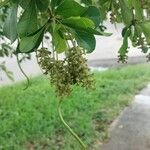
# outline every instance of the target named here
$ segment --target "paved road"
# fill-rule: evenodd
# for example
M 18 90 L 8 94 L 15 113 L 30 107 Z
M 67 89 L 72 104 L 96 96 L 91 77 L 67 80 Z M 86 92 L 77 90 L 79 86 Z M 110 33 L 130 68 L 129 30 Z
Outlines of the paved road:
M 121 34 L 121 30 L 123 27 L 123 25 L 119 25 L 118 24 L 117 29 L 112 25 L 110 23 L 106 22 L 106 25 L 108 29 L 108 32 L 112 32 L 113 34 L 112 36 L 108 37 L 96 36 L 97 44 L 96 49 L 92 54 L 88 54 L 87 56 L 89 63 L 90 66 L 98 66 L 96 67 L 103 66 L 114 66 L 118 65 L 117 60 L 118 53 L 117 52 L 122 42 Z M 21 73 L 17 65 L 16 60 L 15 58 L 10 59 L 6 58 L 8 59 L 0 59 L 0 63 L 1 62 L 4 60 L 6 60 L 8 69 L 12 71 L 13 71 L 14 75 L 15 81 L 18 81 L 24 79 L 23 75 Z M 34 56 L 33 57 L 32 61 L 27 61 L 22 64 L 23 67 L 25 71 L 30 77 L 40 73 L 40 70 L 36 62 L 36 60 Z M 130 58 L 130 62 L 138 63 L 139 62 L 145 62 L 146 60 L 144 54 L 141 53 L 140 50 L 134 49 L 136 48 L 131 48 L 130 52 L 129 53 Z M 0 80 L 0 85 L 9 84 L 7 83 L 12 83 L 5 75 L 0 72 L 0 78 L 1 76 L 2 80 Z
M 111 138 L 108 142 L 103 145 L 102 150 L 150 150 L 150 84 L 148 87 L 143 90 L 139 93 L 140 94 L 135 96 L 135 99 L 132 105 L 125 109 L 122 114 L 118 119 L 116 122 L 114 127 L 111 132 Z

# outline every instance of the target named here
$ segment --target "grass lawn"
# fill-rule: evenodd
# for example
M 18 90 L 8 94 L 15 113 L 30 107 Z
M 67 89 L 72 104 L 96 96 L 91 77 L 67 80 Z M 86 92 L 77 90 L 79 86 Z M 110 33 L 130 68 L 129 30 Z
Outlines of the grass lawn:
M 81 150 L 77 142 L 73 139 L 60 122 L 57 112 L 56 105 L 57 107 L 58 100 L 55 96 L 53 88 L 49 84 L 48 80 L 43 77 L 38 77 L 31 80 L 32 84 L 26 91 L 22 90 L 24 87 L 24 83 L 19 83 L 12 86 L 8 86 L 0 88 L 0 150 Z M 143 64 L 141 65 L 129 66 L 121 68 L 109 70 L 105 72 L 96 72 L 94 76 L 96 83 L 96 89 L 93 91 L 87 91 L 79 87 L 75 87 L 72 95 L 63 102 L 63 114 L 65 119 L 69 124 L 78 134 L 88 146 L 88 150 L 96 150 L 95 145 L 99 142 L 105 140 L 108 136 L 107 130 L 111 122 L 118 116 L 122 109 L 130 103 L 134 95 L 150 81 L 150 64 Z

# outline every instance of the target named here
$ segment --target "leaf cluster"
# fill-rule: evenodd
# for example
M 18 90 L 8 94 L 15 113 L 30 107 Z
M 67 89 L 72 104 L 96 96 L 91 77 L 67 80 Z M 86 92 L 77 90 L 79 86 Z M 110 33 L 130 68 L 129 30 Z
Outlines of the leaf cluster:
M 111 34 L 103 32 L 99 27 L 101 21 L 99 9 L 96 7 L 91 5 L 89 6 L 83 6 L 77 2 L 73 0 L 56 0 L 58 1 L 50 0 L 52 1 L 44 0 L 46 1 L 38 0 L 29 0 L 25 1 L 19 0 L 10 0 L 10 6 L 3 28 L 3 32 L 6 37 L 13 43 L 17 40 L 18 44 L 15 54 L 22 53 L 27 53 L 36 52 L 37 54 L 38 62 L 45 74 L 49 74 L 50 76 L 51 82 L 56 88 L 57 95 L 62 97 L 70 94 L 72 85 L 77 84 L 87 88 L 92 86 L 92 82 L 88 67 L 85 58 L 81 55 L 83 55 L 83 51 L 90 53 L 94 51 L 96 44 L 95 35 L 109 36 Z M 50 51 L 43 47 L 43 40 L 45 33 L 49 33 L 52 38 L 52 48 Z M 58 56 L 61 52 L 65 54 L 65 60 L 59 60 Z M 41 49 L 37 51 L 37 50 L 40 45 L 42 45 Z
M 66 60 L 72 62 L 78 53 L 76 50 L 77 47 L 82 48 L 86 53 L 90 53 L 94 51 L 96 44 L 95 35 L 108 36 L 112 34 L 104 32 L 105 28 L 103 25 L 104 20 L 109 16 L 111 23 L 118 23 L 123 22 L 125 26 L 122 32 L 123 42 L 119 50 L 119 61 L 126 62 L 129 45 L 129 40 L 131 41 L 133 46 L 141 49 L 145 53 L 149 53 L 150 37 L 150 31 L 149 10 L 147 6 L 149 4 L 148 0 L 143 1 L 141 0 L 84 0 L 79 1 L 71 0 L 25 0 L 9 0 L 9 8 L 7 17 L 4 19 L 5 21 L 3 28 L 3 33 L 12 43 L 16 41 L 19 43 L 16 50 L 16 54 L 21 53 L 26 53 L 37 52 L 37 50 L 41 45 L 42 49 L 40 51 L 41 55 L 40 57 L 42 69 L 48 72 L 53 68 L 46 68 L 52 60 L 57 65 L 61 65 L 54 68 L 61 68 L 66 67 Z M 52 49 L 47 51 L 53 55 L 49 60 L 49 53 L 46 54 L 43 45 L 43 40 L 47 32 L 52 37 L 47 39 L 52 41 Z M 78 62 L 78 66 L 73 72 L 71 77 L 75 76 L 75 73 L 79 75 L 78 68 L 82 67 L 82 62 L 79 60 L 75 60 Z M 59 60 L 59 54 L 62 53 L 65 55 L 65 60 Z M 70 70 L 73 70 L 74 66 L 70 64 Z M 69 55 L 72 59 L 66 59 Z M 143 13 L 146 12 L 147 16 Z M 80 84 L 82 81 L 80 79 Z M 65 70 L 64 75 L 65 77 Z
M 73 0 L 60 0 L 56 1 L 52 0 L 51 2 L 48 0 L 43 1 L 41 0 L 28 0 L 25 2 L 21 0 L 10 0 L 11 5 L 3 28 L 4 35 L 11 40 L 12 44 L 17 38 L 19 41 L 17 51 L 17 53 L 21 52 L 22 53 L 29 53 L 34 51 L 38 48 L 42 41 L 45 33 L 49 32 L 51 34 L 53 41 L 53 45 L 58 53 L 62 53 L 68 48 L 66 43 L 69 37 L 67 37 L 68 35 L 72 37 L 76 40 L 78 45 L 86 49 L 88 53 L 92 52 L 95 48 L 96 43 L 94 35 L 104 35 L 106 36 L 111 34 L 106 34 L 99 30 L 97 28 L 101 22 L 99 9 L 94 6 L 83 6 Z M 17 19 L 19 14 L 19 20 Z
M 109 18 L 111 23 L 115 24 L 116 26 L 116 23 L 124 23 L 125 26 L 123 30 L 122 29 L 122 34 L 123 42 L 118 52 L 119 54 L 119 61 L 124 62 L 126 62 L 129 48 L 129 41 L 131 41 L 132 45 L 133 46 L 139 48 L 144 53 L 149 53 L 150 43 L 150 14 L 149 16 L 150 8 L 149 10 L 150 2 L 149 0 L 102 0 L 95 0 L 91 1 L 87 0 L 82 0 L 81 2 L 85 3 L 87 5 L 95 5 L 99 7 L 100 12 L 102 20 L 103 21 Z

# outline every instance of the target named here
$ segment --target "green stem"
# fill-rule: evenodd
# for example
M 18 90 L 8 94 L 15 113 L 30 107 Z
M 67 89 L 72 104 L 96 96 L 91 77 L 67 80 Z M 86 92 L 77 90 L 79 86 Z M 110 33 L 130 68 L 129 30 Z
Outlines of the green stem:
M 26 79 L 27 81 L 26 87 L 22 90 L 25 90 L 29 87 L 30 83 L 30 81 L 28 77 L 22 68 L 20 64 L 18 55 L 16 55 L 17 61 L 18 66 L 20 70 Z
M 85 145 L 82 141 L 78 136 L 71 128 L 64 120 L 61 112 L 61 104 L 62 100 L 59 101 L 58 109 L 58 113 L 61 121 L 66 128 L 74 138 L 78 141 L 82 148 L 82 150 L 86 150 L 86 146 Z

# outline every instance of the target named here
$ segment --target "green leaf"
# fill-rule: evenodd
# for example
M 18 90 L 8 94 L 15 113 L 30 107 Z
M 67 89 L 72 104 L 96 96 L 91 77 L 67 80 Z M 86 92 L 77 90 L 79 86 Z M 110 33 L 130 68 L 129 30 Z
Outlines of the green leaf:
M 80 16 L 85 12 L 87 8 L 86 8 L 82 6 L 78 3 L 73 0 L 65 0 L 56 8 L 55 13 L 57 15 L 63 16 L 64 18 L 68 18 L 74 16 Z
M 96 45 L 96 41 L 94 35 L 92 34 L 87 33 L 78 31 L 76 31 L 76 33 L 75 37 L 79 46 L 83 48 L 88 52 L 86 53 L 90 53 L 94 51 Z
M 94 30 L 95 27 L 94 22 L 90 19 L 83 17 L 72 17 L 65 19 L 62 23 L 72 28 L 79 30 L 85 30 L 85 31 L 89 28 L 93 28 Z
M 20 1 L 21 0 L 9 0 L 13 3 L 18 4 Z
M 26 37 L 23 37 L 20 42 L 19 46 L 19 50 L 24 53 L 30 52 L 34 51 L 34 49 L 38 48 L 43 38 L 44 33 L 45 29 L 45 27 L 43 27 L 41 28 L 34 33 Z
M 113 34 L 109 33 L 106 33 L 99 30 L 97 30 L 95 29 L 95 25 L 93 21 L 91 19 L 83 17 L 71 17 L 66 19 L 63 21 L 63 25 L 64 23 L 65 25 L 74 29 L 82 32 L 86 32 L 90 34 L 100 35 L 109 36 Z
M 67 45 L 66 41 L 63 37 L 61 31 L 60 29 L 59 31 L 60 27 L 61 26 L 56 25 L 53 30 L 53 37 L 52 35 L 53 39 L 53 43 L 55 47 L 55 51 L 59 52 L 57 53 L 62 53 L 63 52 L 67 49 Z
M 86 10 L 82 16 L 82 17 L 86 17 L 90 19 L 94 22 L 96 27 L 98 27 L 101 22 L 102 22 L 100 12 L 98 8 L 94 6 L 89 6 L 87 10 Z
M 150 45 L 150 21 L 144 21 L 146 22 L 142 22 L 140 25 L 143 32 L 146 38 L 147 44 Z
M 29 4 L 31 1 L 32 0 L 20 0 L 20 5 L 23 9 L 27 9 L 26 8 Z
M 143 14 L 142 5 L 140 0 L 131 0 L 132 5 L 135 10 L 135 19 L 139 20 L 143 20 L 144 15 Z
M 51 5 L 52 9 L 53 9 L 60 4 L 63 0 L 51 0 Z
M 51 1 L 47 0 L 36 0 L 36 4 L 38 9 L 42 12 L 46 11 L 47 10 L 49 6 L 49 2 Z
M 91 28 L 87 28 L 86 31 L 86 32 L 96 35 L 109 36 L 113 35 L 112 34 L 112 33 L 103 32 L 103 31 Z
M 5 22 L 3 29 L 4 34 L 7 38 L 11 40 L 12 43 L 16 40 L 17 36 L 17 12 L 18 6 L 14 4 L 15 5 L 11 5 L 13 6 L 9 9 L 8 15 Z
M 103 5 L 109 2 L 110 3 L 112 1 L 108 0 L 100 0 L 100 4 Z
M 128 29 L 128 27 L 124 27 L 122 31 L 122 37 L 124 37 Z
M 18 23 L 18 32 L 20 37 L 28 36 L 30 34 L 36 31 L 37 29 L 37 12 L 36 7 L 35 0 L 31 0 L 31 3 L 30 1 L 28 8 L 27 6 L 21 17 Z
M 128 39 L 130 35 L 131 31 L 132 30 L 128 29 L 125 31 L 123 38 L 124 36 L 123 41 L 123 43 L 120 49 L 119 50 L 120 55 L 123 59 L 126 55 L 126 54 L 128 51 L 127 52 L 128 46 Z
M 119 0 L 120 5 L 121 9 L 121 12 L 123 21 L 127 26 L 130 25 L 133 19 L 133 13 L 129 6 L 128 7 L 128 2 L 125 0 Z

